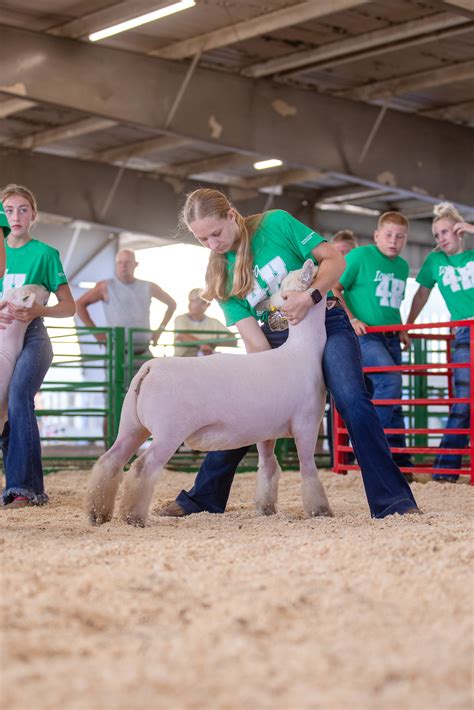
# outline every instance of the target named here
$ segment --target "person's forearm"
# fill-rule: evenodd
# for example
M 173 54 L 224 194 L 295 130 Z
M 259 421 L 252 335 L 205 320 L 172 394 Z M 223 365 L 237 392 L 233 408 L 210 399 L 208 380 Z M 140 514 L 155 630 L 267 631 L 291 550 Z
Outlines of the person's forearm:
M 174 339 L 176 343 L 183 342 L 195 341 L 199 341 L 198 337 L 189 333 L 181 333 L 176 335 Z
M 406 323 L 414 323 L 425 305 L 428 299 L 429 294 L 427 295 L 420 291 L 415 294 Z
M 336 252 L 336 255 L 329 258 L 325 258 L 320 264 L 317 272 L 312 284 L 312 287 L 318 289 L 323 296 L 336 285 L 345 269 L 345 261 L 343 256 Z
M 176 305 L 172 306 L 168 306 L 167 311 L 166 311 L 161 323 L 157 330 L 162 331 L 165 329 L 171 318 L 176 308 Z
M 44 317 L 61 318 L 71 317 L 75 315 L 76 311 L 76 307 L 74 301 L 63 301 L 59 301 L 56 305 L 44 308 L 45 312 Z
M 95 323 L 89 315 L 87 307 L 81 305 L 77 302 L 76 314 L 80 319 L 85 327 L 93 328 L 97 327 Z

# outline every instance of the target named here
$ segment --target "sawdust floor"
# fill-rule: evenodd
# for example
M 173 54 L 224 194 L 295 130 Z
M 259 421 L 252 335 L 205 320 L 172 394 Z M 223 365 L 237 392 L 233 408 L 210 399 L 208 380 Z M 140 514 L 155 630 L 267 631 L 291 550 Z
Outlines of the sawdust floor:
M 302 520 L 297 473 L 282 476 L 279 514 L 271 518 L 256 518 L 252 504 L 254 476 L 238 475 L 226 516 L 203 514 L 177 520 L 151 514 L 146 529 L 134 529 L 116 521 L 96 529 L 87 524 L 82 509 L 87 473 L 58 473 L 47 477 L 50 506 L 1 513 L 2 539 L 1 595 L 2 617 L 1 706 L 10 710 L 77 709 L 272 709 L 303 710 L 314 708 L 467 708 L 472 706 L 472 567 L 471 518 L 473 489 L 467 485 L 414 484 L 414 492 L 426 515 L 371 520 L 357 473 L 344 477 L 322 473 L 336 518 Z M 157 486 L 153 509 L 193 480 L 187 474 L 167 473 Z

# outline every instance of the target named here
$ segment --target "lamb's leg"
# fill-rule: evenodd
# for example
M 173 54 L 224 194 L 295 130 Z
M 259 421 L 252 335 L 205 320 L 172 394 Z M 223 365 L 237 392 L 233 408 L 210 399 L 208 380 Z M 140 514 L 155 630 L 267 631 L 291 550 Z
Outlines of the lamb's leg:
M 148 430 L 142 429 L 126 434 L 120 435 L 110 449 L 100 457 L 93 467 L 89 481 L 86 497 L 86 511 L 92 524 L 99 525 L 110 521 L 112 517 L 116 495 L 122 479 L 123 467 L 140 445 L 145 441 L 149 434 Z
M 260 442 L 257 446 L 259 457 L 259 465 L 257 473 L 256 490 L 255 501 L 257 513 L 261 515 L 271 515 L 276 513 L 276 506 L 278 498 L 278 486 L 281 470 L 274 452 L 275 440 Z
M 330 506 L 323 486 L 320 480 L 317 468 L 314 459 L 315 436 L 313 431 L 303 432 L 298 434 L 294 433 L 299 460 L 302 479 L 302 495 L 304 511 L 307 517 L 320 516 L 326 516 L 333 517 L 333 513 Z
M 120 508 L 120 516 L 124 522 L 144 528 L 146 521 L 155 483 L 164 466 L 178 447 L 181 440 L 173 441 L 171 445 L 163 446 L 155 439 L 145 453 L 138 457 L 125 476 L 124 490 Z

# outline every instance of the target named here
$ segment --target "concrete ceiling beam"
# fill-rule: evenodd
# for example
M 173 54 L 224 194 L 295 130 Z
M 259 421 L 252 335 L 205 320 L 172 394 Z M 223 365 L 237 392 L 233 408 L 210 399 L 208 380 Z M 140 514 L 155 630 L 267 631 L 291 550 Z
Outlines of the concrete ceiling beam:
M 173 100 L 186 72 L 186 66 L 118 50 L 17 29 L 0 27 L 0 62 L 2 69 L 0 91 L 17 98 L 47 103 L 118 122 L 132 125 L 213 146 L 213 152 L 278 157 L 285 163 L 320 172 L 341 175 L 344 181 L 368 182 L 372 188 L 386 186 L 436 198 L 441 194 L 461 204 L 472 205 L 474 192 L 470 158 L 474 150 L 473 132 L 469 128 L 388 110 L 370 151 L 361 164 L 359 157 L 379 112 L 376 106 L 318 94 L 264 80 L 257 81 L 198 67 L 170 127 L 165 132 L 163 127 Z M 451 81 L 457 81 L 464 66 L 465 75 L 474 71 L 474 61 L 449 67 Z M 22 57 L 21 73 L 17 57 Z
M 181 59 L 192 56 L 199 52 L 205 52 L 239 42 L 290 26 L 296 25 L 307 21 L 367 4 L 367 0 L 311 0 L 226 26 L 217 30 L 174 43 L 170 45 L 153 50 L 148 54 L 166 59 Z
M 419 72 L 405 76 L 374 82 L 350 89 L 335 92 L 336 96 L 365 101 L 372 101 L 413 91 L 434 87 L 438 87 L 457 82 L 470 80 L 474 78 L 474 59 L 464 62 L 459 62 L 445 67 Z
M 116 125 L 116 122 L 111 120 L 92 117 L 89 117 L 72 123 L 57 127 L 43 130 L 39 132 L 13 140 L 8 141 L 8 145 L 19 148 L 26 149 L 33 149 L 57 142 L 64 141 L 76 137 L 92 133 L 110 128 Z
M 8 99 L 0 103 L 0 119 L 6 118 L 11 115 L 15 114 L 28 109 L 36 105 L 35 102 L 29 101 L 24 100 L 19 98 L 14 98 L 12 99 Z
M 372 52 L 383 53 L 406 47 L 409 42 L 425 42 L 439 39 L 439 32 L 448 34 L 458 28 L 463 29 L 463 25 L 474 26 L 463 17 L 453 16 L 447 13 L 438 13 L 430 17 L 399 24 L 394 26 L 366 33 L 346 39 L 329 43 L 313 49 L 292 53 L 285 56 L 253 64 L 242 70 L 242 75 L 257 78 L 284 72 L 288 76 L 295 76 L 315 65 L 323 64 L 322 69 L 337 65 L 346 61 L 353 61 L 354 55 L 359 59 L 373 56 Z

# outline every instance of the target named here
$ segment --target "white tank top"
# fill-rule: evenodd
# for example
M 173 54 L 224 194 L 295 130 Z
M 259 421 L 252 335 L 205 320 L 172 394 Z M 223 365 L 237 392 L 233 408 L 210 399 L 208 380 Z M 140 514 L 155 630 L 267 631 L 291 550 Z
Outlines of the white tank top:
M 143 328 L 150 329 L 151 282 L 135 279 L 131 284 L 126 284 L 115 278 L 106 281 L 108 298 L 103 304 L 106 321 L 108 327 Z M 151 335 L 144 333 L 137 333 L 134 337 L 134 344 L 147 346 Z

